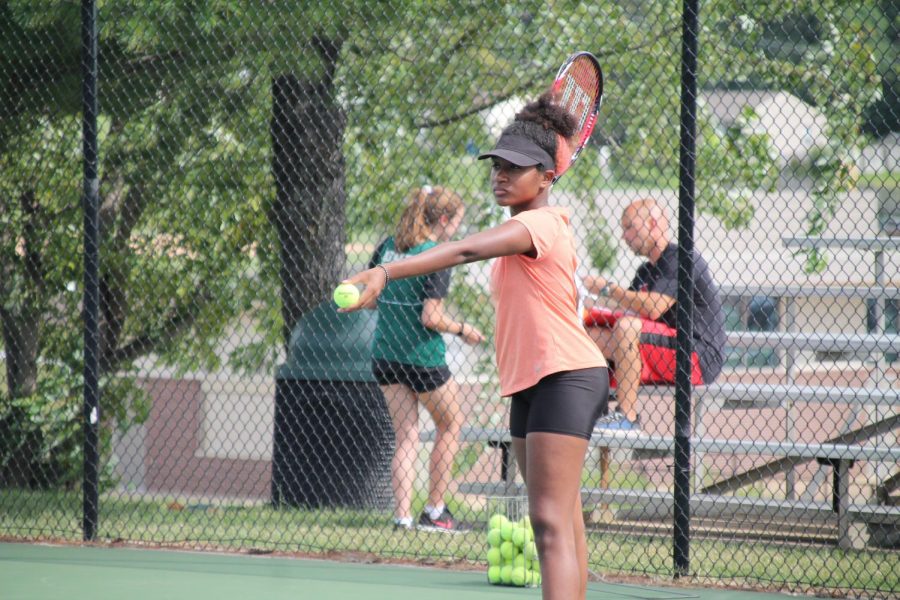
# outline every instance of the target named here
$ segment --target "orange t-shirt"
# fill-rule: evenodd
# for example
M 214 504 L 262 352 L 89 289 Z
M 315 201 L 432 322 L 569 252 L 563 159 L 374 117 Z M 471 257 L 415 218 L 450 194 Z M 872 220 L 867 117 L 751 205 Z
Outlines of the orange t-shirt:
M 535 259 L 522 255 L 499 257 L 492 266 L 491 288 L 496 314 L 495 338 L 501 395 L 507 396 L 535 385 L 543 377 L 557 372 L 606 366 L 605 358 L 584 328 L 574 279 L 577 259 L 569 219 L 569 209 L 555 207 L 544 207 L 520 213 L 512 218 L 528 228 L 536 253 Z

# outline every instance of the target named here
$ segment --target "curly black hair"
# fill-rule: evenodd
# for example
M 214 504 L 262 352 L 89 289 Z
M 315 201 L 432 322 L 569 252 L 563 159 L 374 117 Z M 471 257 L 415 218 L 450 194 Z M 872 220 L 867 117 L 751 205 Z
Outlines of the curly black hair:
M 553 94 L 548 91 L 541 95 L 538 99 L 528 103 L 525 107 L 516 114 L 514 122 L 509 125 L 503 130 L 503 134 L 515 134 L 529 138 L 542 148 L 552 157 L 557 157 L 559 135 L 567 139 L 574 135 L 577 125 L 574 116 L 554 101 Z

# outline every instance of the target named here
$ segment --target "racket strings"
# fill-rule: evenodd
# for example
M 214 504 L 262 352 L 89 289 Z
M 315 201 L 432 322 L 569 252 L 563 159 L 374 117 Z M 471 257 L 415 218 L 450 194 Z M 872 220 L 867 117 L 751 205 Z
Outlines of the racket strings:
M 596 112 L 597 101 L 600 95 L 600 78 L 596 68 L 592 61 L 586 58 L 578 58 L 572 64 L 560 83 L 558 93 L 558 102 L 570 112 L 576 119 L 576 132 L 570 139 L 570 145 L 574 148 L 585 142 L 592 130 Z
M 556 160 L 558 168 L 557 179 L 571 166 L 591 135 L 597 116 L 602 90 L 602 77 L 599 67 L 593 58 L 583 55 L 578 55 L 566 66 L 562 68 L 552 88 L 557 103 L 568 111 L 574 118 L 576 125 L 575 132 L 568 138 L 559 137 Z

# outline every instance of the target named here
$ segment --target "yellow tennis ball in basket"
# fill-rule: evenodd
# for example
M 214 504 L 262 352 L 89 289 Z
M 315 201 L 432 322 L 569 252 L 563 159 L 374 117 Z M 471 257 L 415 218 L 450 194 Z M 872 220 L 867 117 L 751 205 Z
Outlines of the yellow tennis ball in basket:
M 519 526 L 515 526 L 512 533 L 511 537 L 511 541 L 517 546 L 521 548 L 527 543 L 528 539 L 528 531 L 523 527 Z
M 493 547 L 488 550 L 487 555 L 487 561 L 490 566 L 500 566 L 502 562 L 502 557 L 500 548 Z
M 360 295 L 358 288 L 355 285 L 347 283 L 342 283 L 336 287 L 333 294 L 333 298 L 336 305 L 341 308 L 347 308 L 353 306 L 358 302 Z
M 488 570 L 488 577 L 489 583 L 493 584 L 497 584 L 501 583 L 501 566 L 491 566 Z
M 502 539 L 508 541 L 512 539 L 512 535 L 514 530 L 513 524 L 507 520 L 508 521 L 503 522 L 500 528 L 501 535 Z
M 515 557 L 517 552 L 515 546 L 509 541 L 504 541 L 501 545 L 499 549 L 501 557 L 508 561 L 512 561 Z
M 487 540 L 490 547 L 500 547 L 502 540 L 501 532 L 498 528 L 494 528 L 489 531 L 487 535 Z
M 538 555 L 536 543 L 533 541 L 529 541 L 523 548 L 523 554 L 527 560 L 532 560 L 536 561 L 538 559 Z
M 500 529 L 504 523 L 507 523 L 508 521 L 507 517 L 498 513 L 491 516 L 488 524 L 490 529 Z

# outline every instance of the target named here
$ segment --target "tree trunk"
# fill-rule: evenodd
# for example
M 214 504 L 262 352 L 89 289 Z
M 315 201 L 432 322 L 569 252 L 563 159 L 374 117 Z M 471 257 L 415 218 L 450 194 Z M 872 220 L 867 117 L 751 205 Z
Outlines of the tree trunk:
M 15 314 L 0 308 L 0 327 L 6 352 L 6 381 L 10 398 L 18 398 L 31 395 L 36 391 L 39 325 L 39 321 L 37 317 L 24 314 Z
M 341 42 L 317 37 L 314 41 L 326 67 L 324 74 L 318 80 L 304 80 L 292 74 L 275 75 L 272 83 L 273 111 L 270 128 L 273 145 L 273 169 L 276 185 L 276 196 L 268 216 L 279 235 L 281 265 L 280 270 L 284 344 L 287 349 L 292 330 L 302 315 L 325 299 L 341 277 L 345 259 L 345 166 L 342 150 L 346 116 L 336 101 L 333 79 Z
M 31 427 L 28 415 L 24 409 L 12 406 L 12 400 L 29 396 L 36 392 L 39 324 L 37 318 L 30 318 L 0 309 L 0 325 L 4 342 L 9 407 L 0 411 L 0 488 L 11 487 L 39 487 L 45 475 L 41 472 L 39 459 L 41 444 L 39 431 Z
M 34 194 L 26 193 L 19 198 L 23 213 L 29 216 L 25 223 L 19 248 L 21 260 L 8 261 L 0 269 L 0 281 L 13 281 L 13 269 L 20 268 L 19 279 L 26 281 L 27 292 L 18 291 L 19 301 L 5 303 L 1 301 L 16 290 L 6 289 L 0 284 L 0 326 L 5 354 L 6 388 L 6 400 L 10 406 L 0 407 L 0 487 L 38 486 L 45 475 L 38 469 L 41 443 L 39 431 L 30 427 L 29 419 L 24 409 L 12 407 L 12 400 L 33 395 L 37 390 L 40 325 L 40 313 L 37 300 L 43 281 L 39 244 L 40 215 Z

